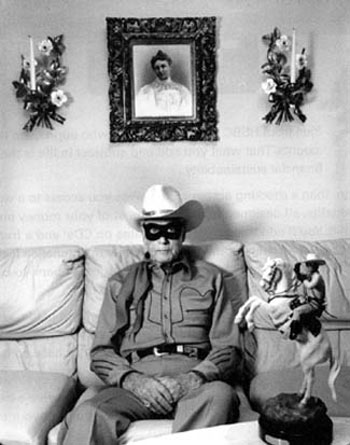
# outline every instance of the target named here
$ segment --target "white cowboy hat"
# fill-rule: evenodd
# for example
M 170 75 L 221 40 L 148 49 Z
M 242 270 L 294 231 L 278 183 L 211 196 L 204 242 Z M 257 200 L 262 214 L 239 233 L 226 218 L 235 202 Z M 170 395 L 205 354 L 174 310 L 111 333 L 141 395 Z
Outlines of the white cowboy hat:
M 315 264 L 322 265 L 326 264 L 325 260 L 318 258 L 317 258 L 316 254 L 312 253 L 308 253 L 306 256 L 306 260 L 304 261 L 303 262 L 307 264 Z
M 204 210 L 202 204 L 194 199 L 183 203 L 179 192 L 174 187 L 167 185 L 152 185 L 145 193 L 141 212 L 137 210 L 134 206 L 128 205 L 125 206 L 125 217 L 130 226 L 136 230 L 141 232 L 141 222 L 147 220 L 177 218 L 182 218 L 185 222 L 185 230 L 188 232 L 198 227 L 202 222 L 204 218 Z

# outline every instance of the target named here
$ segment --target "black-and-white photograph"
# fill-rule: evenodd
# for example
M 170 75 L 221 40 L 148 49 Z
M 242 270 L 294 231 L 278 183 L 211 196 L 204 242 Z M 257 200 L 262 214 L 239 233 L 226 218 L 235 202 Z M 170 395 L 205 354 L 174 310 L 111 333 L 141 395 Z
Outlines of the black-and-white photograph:
M 0 445 L 350 445 L 350 0 L 0 0 Z
M 195 55 L 193 45 L 189 44 L 174 44 L 170 45 L 158 44 L 140 44 L 132 46 L 133 113 L 135 118 L 187 118 L 194 118 L 195 108 L 195 87 L 196 81 L 195 77 L 194 60 Z

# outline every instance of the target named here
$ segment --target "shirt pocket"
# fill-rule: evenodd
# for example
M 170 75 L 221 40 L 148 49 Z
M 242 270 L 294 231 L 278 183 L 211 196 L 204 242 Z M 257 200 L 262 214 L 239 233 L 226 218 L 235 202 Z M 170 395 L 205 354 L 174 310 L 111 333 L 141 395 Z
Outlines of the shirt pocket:
M 161 324 L 161 315 L 162 311 L 161 302 L 161 296 L 158 292 L 154 291 L 153 291 L 149 293 L 149 298 L 146 299 L 145 304 L 145 313 L 147 314 L 147 318 L 149 322 L 159 325 Z
M 181 316 L 172 321 L 180 323 L 182 322 L 187 325 L 189 324 L 192 326 L 198 325 L 199 326 L 207 325 L 209 323 L 211 316 L 212 300 L 212 292 L 209 290 L 204 293 L 199 292 L 196 288 L 186 287 L 180 291 L 179 306 L 180 304 L 179 311 Z M 174 311 L 175 315 L 177 311 Z

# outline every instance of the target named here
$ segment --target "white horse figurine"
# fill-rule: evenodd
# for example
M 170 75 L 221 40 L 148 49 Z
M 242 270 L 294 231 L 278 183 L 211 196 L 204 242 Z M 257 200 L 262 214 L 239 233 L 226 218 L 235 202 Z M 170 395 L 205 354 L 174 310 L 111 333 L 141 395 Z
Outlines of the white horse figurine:
M 263 274 L 260 283 L 261 287 L 269 294 L 267 302 L 256 296 L 250 297 L 246 303 L 240 308 L 235 319 L 235 323 L 240 324 L 244 319 L 250 332 L 254 329 L 254 313 L 260 306 L 264 306 L 274 325 L 286 338 L 290 330 L 292 311 L 289 303 L 298 296 L 296 292 L 299 284 L 291 265 L 279 258 L 273 259 L 269 258 L 263 268 Z M 311 396 L 315 375 L 315 366 L 322 363 L 329 361 L 330 369 L 328 380 L 328 384 L 333 398 L 336 402 L 336 394 L 334 383 L 340 369 L 340 365 L 338 361 L 334 356 L 329 338 L 326 332 L 321 325 L 320 332 L 315 336 L 304 326 L 295 339 L 301 367 L 304 375 L 302 386 L 300 390 L 301 399 L 300 404 L 306 405 Z

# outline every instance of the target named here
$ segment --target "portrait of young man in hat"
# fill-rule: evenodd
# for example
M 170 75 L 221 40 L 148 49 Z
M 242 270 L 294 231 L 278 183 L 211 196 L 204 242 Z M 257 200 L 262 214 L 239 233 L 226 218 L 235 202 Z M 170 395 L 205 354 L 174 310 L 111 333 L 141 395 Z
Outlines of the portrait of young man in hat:
M 173 419 L 173 432 L 178 432 L 235 422 L 239 415 L 239 399 L 233 387 L 240 365 L 241 355 L 239 347 L 237 327 L 234 323 L 233 307 L 230 297 L 234 292 L 234 276 L 202 260 L 191 258 L 183 247 L 186 234 L 199 226 L 204 218 L 204 211 L 200 202 L 192 200 L 183 203 L 180 193 L 174 187 L 165 185 L 153 185 L 145 193 L 141 211 L 128 205 L 125 212 L 127 221 L 142 237 L 145 253 L 144 259 L 114 274 L 108 281 L 91 352 L 91 368 L 105 384 L 104 388 L 91 399 L 79 404 L 73 411 L 69 419 L 65 445 L 106 444 L 117 443 L 118 438 L 126 431 L 132 421 L 144 419 Z

